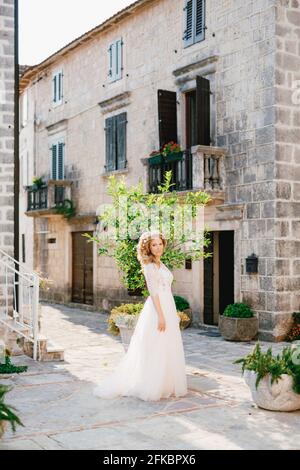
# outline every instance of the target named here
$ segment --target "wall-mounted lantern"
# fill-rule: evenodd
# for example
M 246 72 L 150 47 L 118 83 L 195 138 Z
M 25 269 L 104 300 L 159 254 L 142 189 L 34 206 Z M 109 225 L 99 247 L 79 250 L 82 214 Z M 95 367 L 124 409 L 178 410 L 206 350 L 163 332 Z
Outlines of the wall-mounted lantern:
M 257 273 L 258 271 L 258 258 L 253 252 L 252 255 L 248 256 L 246 259 L 246 272 L 249 273 Z

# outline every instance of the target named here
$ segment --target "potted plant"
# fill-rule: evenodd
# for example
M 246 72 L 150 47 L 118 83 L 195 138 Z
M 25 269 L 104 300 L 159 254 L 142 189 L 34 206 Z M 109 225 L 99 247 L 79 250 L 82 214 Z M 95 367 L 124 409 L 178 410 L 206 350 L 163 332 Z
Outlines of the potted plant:
M 185 329 L 189 327 L 191 323 L 191 319 L 189 315 L 184 311 L 181 311 L 177 310 L 177 315 L 178 315 L 180 320 L 180 324 L 179 325 L 181 330 Z
M 143 307 L 142 303 L 133 304 L 129 303 L 127 304 L 123 304 L 119 306 L 112 309 L 108 319 L 108 329 L 112 334 L 117 335 L 121 334 L 122 341 L 125 351 L 127 351 L 130 341 L 132 335 L 134 331 L 140 313 Z
M 16 425 L 19 425 L 24 426 L 20 419 L 14 412 L 15 411 L 14 407 L 7 405 L 4 401 L 5 396 L 11 389 L 11 387 L 5 386 L 0 384 L 0 438 L 1 438 L 5 431 L 7 424 L 10 424 L 14 433 L 16 429 Z
M 193 320 L 192 309 L 191 309 L 188 301 L 184 298 L 180 296 L 176 295 L 173 295 L 174 299 L 177 310 L 178 311 L 183 312 L 189 319 L 189 321 L 183 324 L 186 324 L 185 328 L 191 325 Z
M 152 165 L 156 164 L 160 164 L 164 162 L 178 161 L 182 159 L 183 152 L 179 144 L 173 141 L 166 143 L 160 150 L 151 152 L 150 156 L 149 157 L 149 163 Z
M 162 155 L 166 161 L 178 161 L 182 159 L 183 152 L 179 144 L 173 141 L 170 141 L 164 145 L 162 151 Z
M 292 411 L 300 409 L 300 344 L 293 344 L 292 346 L 284 347 L 280 354 L 273 356 L 271 346 L 266 352 L 262 352 L 259 342 L 255 347 L 251 353 L 244 357 L 235 361 L 234 364 L 242 364 L 242 371 L 246 382 L 250 389 L 254 402 L 260 407 L 268 410 L 277 411 Z
M 148 160 L 151 165 L 157 164 L 161 164 L 163 162 L 163 158 L 160 150 L 156 151 L 151 152 L 151 153 Z
M 238 303 L 229 304 L 225 309 L 223 313 L 219 318 L 219 329 L 222 336 L 225 340 L 232 341 L 250 341 L 255 338 L 258 332 L 258 318 L 254 316 L 253 312 L 247 304 L 236 302 Z
M 36 191 L 41 188 L 45 185 L 45 183 L 41 177 L 34 177 L 32 183 L 32 188 L 35 192 Z
M 55 206 L 56 213 L 63 215 L 64 218 L 69 219 L 70 219 L 75 216 L 76 212 L 76 209 L 74 204 L 72 200 L 68 199 L 64 199 L 63 201 Z
M 122 343 L 124 347 L 125 351 L 127 351 L 129 344 L 140 314 L 144 305 L 143 303 L 139 303 L 133 304 L 127 303 L 129 304 L 123 304 L 119 306 L 112 309 L 107 321 L 108 321 L 108 331 L 114 335 L 121 335 Z M 183 329 L 187 328 L 190 325 L 191 321 L 190 317 L 183 311 L 178 311 L 177 309 L 177 314 L 180 320 L 180 328 Z

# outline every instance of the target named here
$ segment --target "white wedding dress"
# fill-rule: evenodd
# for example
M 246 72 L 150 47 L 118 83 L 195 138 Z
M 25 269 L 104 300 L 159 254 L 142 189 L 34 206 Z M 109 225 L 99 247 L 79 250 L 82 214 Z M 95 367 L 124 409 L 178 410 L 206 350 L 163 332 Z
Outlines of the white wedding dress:
M 173 275 L 161 261 L 159 268 L 155 263 L 144 264 L 144 271 L 148 290 L 150 294 L 145 303 L 139 317 L 127 351 L 115 370 L 94 389 L 94 395 L 103 398 L 114 398 L 120 396 L 132 396 L 147 401 L 154 401 L 173 396 L 178 397 L 187 395 L 187 383 L 184 352 L 180 327 L 179 328 L 180 319 L 177 313 L 171 287 Z M 166 323 L 165 331 L 158 331 L 158 316 L 153 299 L 158 294 Z

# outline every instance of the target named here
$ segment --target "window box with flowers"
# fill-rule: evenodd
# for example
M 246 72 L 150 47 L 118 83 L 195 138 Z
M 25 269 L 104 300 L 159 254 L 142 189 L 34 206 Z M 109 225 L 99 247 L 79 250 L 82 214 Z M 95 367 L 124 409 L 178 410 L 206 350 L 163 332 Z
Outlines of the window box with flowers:
M 159 164 L 166 162 L 180 161 L 182 159 L 183 153 L 182 149 L 181 149 L 180 145 L 173 141 L 171 141 L 164 145 L 162 149 L 158 151 L 154 151 L 150 154 L 149 163 L 150 165 Z

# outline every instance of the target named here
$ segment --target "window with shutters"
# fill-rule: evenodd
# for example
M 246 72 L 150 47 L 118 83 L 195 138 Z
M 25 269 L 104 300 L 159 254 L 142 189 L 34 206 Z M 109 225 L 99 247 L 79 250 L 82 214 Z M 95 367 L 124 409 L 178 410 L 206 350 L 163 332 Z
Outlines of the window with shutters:
M 62 104 L 63 100 L 63 74 L 62 70 L 59 71 L 53 74 L 52 83 L 52 98 L 53 106 L 56 106 Z
M 122 78 L 123 62 L 123 42 L 121 38 L 111 43 L 108 49 L 108 56 L 109 66 L 108 77 L 111 82 L 118 80 Z
M 127 114 L 128 113 L 124 112 L 120 114 L 106 119 L 105 122 L 106 144 L 106 158 L 105 171 L 107 172 L 126 168 L 126 134 Z
M 191 45 L 201 41 L 205 39 L 205 0 L 185 0 L 184 12 L 185 14 L 184 24 L 185 26 L 183 38 L 185 48 Z
M 65 144 L 63 141 L 59 141 L 56 143 L 52 144 L 51 151 L 51 179 L 57 180 L 61 180 L 65 178 L 64 171 L 64 164 L 65 148 Z

